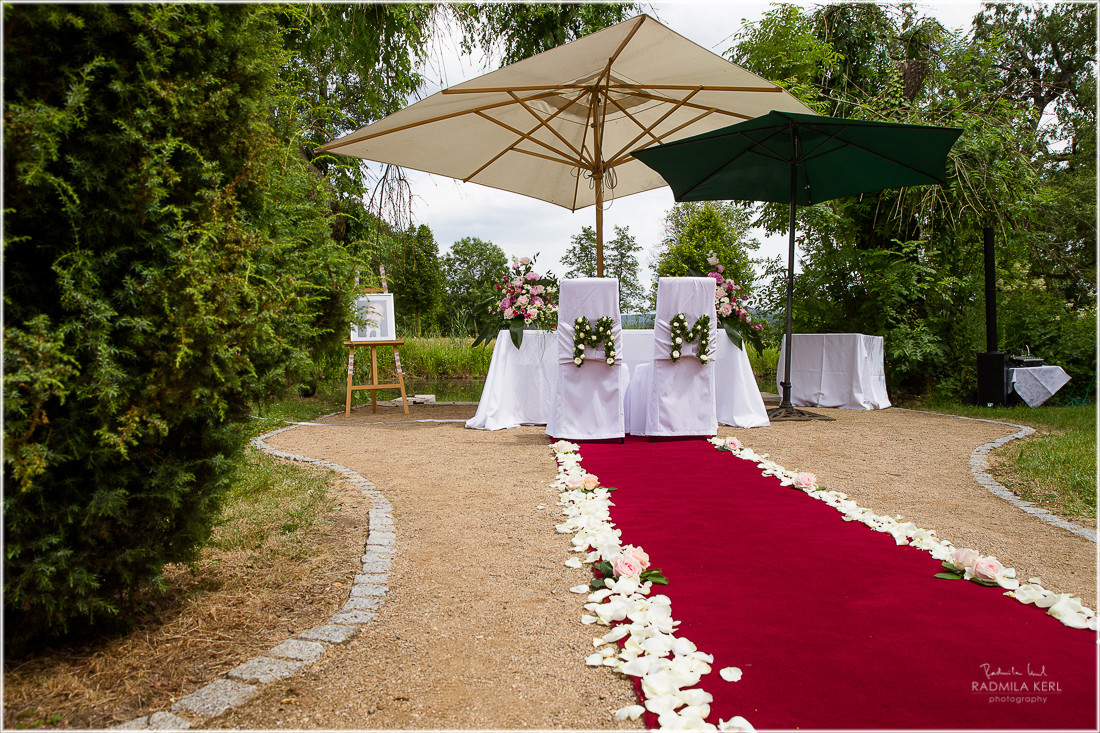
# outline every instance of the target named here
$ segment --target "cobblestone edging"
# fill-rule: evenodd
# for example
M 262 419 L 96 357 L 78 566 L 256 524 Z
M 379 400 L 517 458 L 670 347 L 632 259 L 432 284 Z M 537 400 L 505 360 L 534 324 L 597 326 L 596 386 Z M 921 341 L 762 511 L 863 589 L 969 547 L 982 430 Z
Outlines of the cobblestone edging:
M 959 419 L 978 421 L 1017 428 L 1018 432 L 1012 435 L 1006 436 L 975 448 L 970 455 L 971 472 L 977 482 L 995 495 L 1031 515 L 1053 526 L 1059 527 L 1097 544 L 1097 531 L 1059 517 L 1029 501 L 1023 500 L 993 478 L 988 472 L 990 465 L 987 457 L 990 452 L 1013 440 L 1027 437 L 1035 433 L 1034 428 L 1000 421 L 913 410 L 915 412 L 921 412 Z
M 263 440 L 297 426 L 291 425 L 265 434 L 251 441 L 256 447 L 274 456 L 332 469 L 360 488 L 370 501 L 368 536 L 359 573 L 354 576 L 349 598 L 342 608 L 324 624 L 311 628 L 230 670 L 227 674 L 172 704 L 169 712 L 156 712 L 119 725 L 115 729 L 180 730 L 202 725 L 203 720 L 221 715 L 257 695 L 261 686 L 292 675 L 323 657 L 329 646 L 342 644 L 355 636 L 360 626 L 371 621 L 388 593 L 388 577 L 396 547 L 396 537 L 391 505 L 372 483 L 353 471 L 335 463 L 276 450 L 268 446 Z

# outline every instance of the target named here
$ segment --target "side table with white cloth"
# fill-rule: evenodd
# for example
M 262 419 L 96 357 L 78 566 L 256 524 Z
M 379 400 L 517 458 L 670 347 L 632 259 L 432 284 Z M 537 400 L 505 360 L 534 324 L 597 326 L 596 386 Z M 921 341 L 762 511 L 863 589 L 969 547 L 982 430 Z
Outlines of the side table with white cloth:
M 545 425 L 548 421 L 557 370 L 556 335 L 552 332 L 527 330 L 524 334 L 521 348 L 516 350 L 507 331 L 501 331 L 497 337 L 487 378 L 475 416 L 466 422 L 466 428 L 495 430 L 526 425 Z M 723 425 L 745 428 L 769 426 L 768 416 L 746 353 L 730 342 L 722 331 L 710 345 L 714 357 L 710 364 L 716 371 L 715 397 L 718 422 Z M 621 358 L 633 375 L 637 366 L 652 361 L 654 329 L 623 329 Z
M 487 377 L 475 416 L 466 422 L 466 428 L 496 430 L 517 427 L 521 425 L 545 425 L 548 420 L 557 369 L 557 343 L 555 333 L 541 330 L 525 330 L 519 350 L 514 346 L 508 330 L 501 330 L 497 336 Z
M 1058 391 L 1070 380 L 1070 376 L 1059 366 L 1040 366 L 1036 367 L 1022 367 L 1009 369 L 1009 374 L 1011 389 L 1017 393 L 1025 403 L 1032 407 L 1036 407 L 1041 405 Z
M 791 402 L 794 406 L 874 410 L 891 407 L 886 388 L 883 355 L 883 337 L 854 333 L 850 334 L 792 334 L 791 389 Z M 786 345 L 785 338 L 781 348 L 777 369 L 777 389 L 782 393 L 782 382 L 786 380 L 784 370 Z

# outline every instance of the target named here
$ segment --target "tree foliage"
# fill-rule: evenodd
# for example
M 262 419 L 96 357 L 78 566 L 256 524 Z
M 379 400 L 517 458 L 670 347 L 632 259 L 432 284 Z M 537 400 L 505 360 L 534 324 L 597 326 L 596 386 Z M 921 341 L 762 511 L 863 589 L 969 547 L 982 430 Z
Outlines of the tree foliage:
M 629 227 L 615 226 L 615 237 L 604 244 L 604 264 L 605 276 L 619 280 L 620 311 L 629 312 L 644 308 L 644 290 L 640 282 L 638 254 L 643 249 L 629 232 Z M 562 263 L 568 267 L 565 278 L 596 277 L 596 235 L 593 227 L 583 226 L 581 232 L 571 238 L 571 244 L 562 258 Z
M 463 33 L 462 47 L 468 52 L 477 46 L 487 49 L 499 48 L 503 65 L 507 65 L 566 43 L 603 28 L 624 21 L 636 13 L 636 3 L 478 3 L 456 6 L 455 12 Z
M 100 620 L 116 613 L 133 590 L 158 581 L 163 563 L 189 560 L 207 536 L 232 459 L 243 443 L 238 421 L 253 400 L 282 387 L 309 363 L 309 354 L 345 316 L 350 261 L 330 239 L 326 190 L 272 124 L 282 54 L 279 29 L 270 10 L 257 6 L 25 5 L 6 10 L 5 71 L 5 330 L 5 625 L 15 640 Z
M 676 203 L 666 215 L 665 237 L 653 267 L 654 277 L 680 277 L 707 273 L 713 269 L 707 262 L 709 253 L 714 252 L 726 268 L 725 275 L 741 286 L 746 293 L 752 293 L 754 272 L 749 253 L 757 250 L 760 244 L 748 235 L 752 218 L 747 210 L 729 202 L 707 202 Z
M 494 244 L 475 237 L 466 237 L 453 243 L 449 251 L 442 257 L 443 283 L 446 299 L 442 312 L 440 323 L 445 332 L 476 336 L 479 331 L 477 325 L 484 315 L 482 304 L 498 295 L 496 286 L 501 274 L 507 270 L 508 260 L 501 248 Z
M 999 288 L 1002 294 L 1001 348 L 1010 352 L 1043 342 L 1047 361 L 1061 364 L 1076 378 L 1066 392 L 1086 389 L 1095 371 L 1095 352 L 1080 348 L 1080 333 L 1095 327 L 1095 76 L 1087 61 L 1095 55 L 1095 12 L 1084 6 L 989 6 L 975 21 L 972 35 L 955 35 L 910 6 L 833 4 L 808 12 L 786 5 L 770 12 L 759 26 L 745 30 L 729 55 L 755 71 L 781 70 L 802 99 L 819 111 L 838 116 L 959 127 L 964 131 L 949 156 L 946 185 L 889 190 L 799 209 L 798 228 L 803 273 L 796 278 L 795 326 L 805 330 L 856 330 L 884 335 L 890 388 L 918 392 L 934 390 L 961 398 L 974 382 L 974 352 L 984 350 L 982 229 L 996 229 Z M 777 67 L 775 48 L 788 43 L 834 61 L 813 69 L 789 59 Z M 758 222 L 774 233 L 787 230 L 787 206 L 760 206 Z M 772 262 L 768 299 L 772 309 L 781 310 L 785 285 L 780 262 Z M 1044 111 L 1056 115 L 1039 125 Z

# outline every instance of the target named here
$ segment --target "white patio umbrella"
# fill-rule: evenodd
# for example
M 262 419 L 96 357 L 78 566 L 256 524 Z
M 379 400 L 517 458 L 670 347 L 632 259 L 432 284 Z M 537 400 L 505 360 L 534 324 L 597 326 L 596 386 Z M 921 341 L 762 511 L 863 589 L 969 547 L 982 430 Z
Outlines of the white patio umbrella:
M 814 114 L 782 88 L 710 52 L 644 14 L 439 92 L 402 110 L 318 148 L 325 151 L 397 165 L 530 196 L 574 211 L 596 204 L 597 276 L 603 276 L 603 203 L 611 196 L 623 196 L 667 185 L 661 176 L 632 157 L 629 151 L 709 131 L 776 110 Z

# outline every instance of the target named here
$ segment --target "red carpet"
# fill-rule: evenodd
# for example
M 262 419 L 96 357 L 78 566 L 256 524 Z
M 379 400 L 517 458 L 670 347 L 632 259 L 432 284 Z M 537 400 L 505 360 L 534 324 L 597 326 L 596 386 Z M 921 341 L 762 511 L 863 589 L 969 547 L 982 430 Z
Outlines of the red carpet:
M 642 546 L 671 583 L 660 591 L 671 597 L 673 616 L 682 622 L 677 633 L 715 657 L 712 672 L 699 684 L 714 696 L 710 723 L 741 714 L 758 729 L 947 729 L 1097 729 L 1097 634 L 1064 626 L 1042 610 L 1002 595 L 1002 589 L 933 578 L 943 568 L 925 550 L 897 545 L 891 536 L 843 519 L 835 509 L 761 474 L 755 464 L 718 450 L 703 440 L 652 442 L 628 439 L 625 444 L 582 444 L 582 467 L 613 488 L 612 520 L 622 531 L 622 543 Z M 738 683 L 723 682 L 717 671 L 735 665 L 745 673 Z

